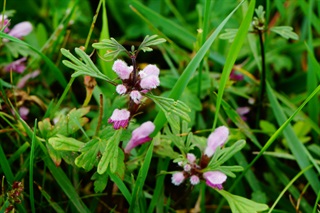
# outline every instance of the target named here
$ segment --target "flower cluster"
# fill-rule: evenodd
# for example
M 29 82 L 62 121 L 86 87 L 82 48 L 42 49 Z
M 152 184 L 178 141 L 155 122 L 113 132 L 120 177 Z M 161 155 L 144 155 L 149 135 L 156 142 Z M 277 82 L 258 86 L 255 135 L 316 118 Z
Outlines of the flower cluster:
M 207 185 L 213 188 L 216 188 L 220 190 L 223 188 L 222 184 L 226 181 L 227 177 L 223 172 L 217 170 L 213 171 L 207 171 L 206 167 L 211 159 L 215 152 L 218 147 L 222 147 L 226 142 L 228 138 L 229 133 L 229 129 L 224 126 L 220 126 L 222 127 L 217 128 L 214 132 L 210 134 L 207 141 L 207 145 L 201 158 L 201 159 L 197 160 L 196 156 L 192 153 L 188 153 L 185 161 L 179 161 L 178 165 L 183 168 L 183 171 L 176 172 L 172 176 L 172 183 L 175 185 L 180 185 L 185 179 L 189 178 L 190 183 L 193 185 L 197 185 L 201 180 L 205 180 Z
M 155 88 L 160 85 L 159 74 L 159 69 L 154 65 L 148 65 L 142 70 L 137 74 L 137 70 L 136 70 L 135 66 L 128 66 L 127 63 L 119 59 L 114 62 L 112 69 L 116 72 L 116 73 L 120 79 L 121 79 L 122 83 L 116 86 L 116 92 L 120 95 L 129 95 L 131 104 L 132 108 L 126 109 L 115 109 L 113 113 L 108 122 L 113 124 L 114 129 L 126 128 L 129 122 L 130 117 L 135 111 L 135 110 L 140 104 L 144 94 Z

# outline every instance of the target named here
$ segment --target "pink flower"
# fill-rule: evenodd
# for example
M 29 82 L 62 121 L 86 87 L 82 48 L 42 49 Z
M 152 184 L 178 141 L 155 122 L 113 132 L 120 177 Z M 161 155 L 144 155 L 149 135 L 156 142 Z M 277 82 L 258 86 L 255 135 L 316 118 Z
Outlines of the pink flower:
M 116 91 L 117 93 L 121 95 L 126 93 L 127 91 L 126 85 L 125 87 L 123 84 L 119 84 L 118 86 L 117 84 Z
M 129 77 L 132 71 L 133 71 L 133 67 L 132 66 L 128 67 L 128 65 L 123 61 L 119 59 L 115 61 L 112 68 L 117 74 L 120 78 L 120 79 L 124 80 L 129 79 Z
M 36 77 L 40 74 L 40 71 L 39 70 L 35 70 L 35 71 L 28 74 L 23 77 L 19 80 L 17 84 L 17 88 L 21 88 L 20 89 L 24 87 L 26 83 L 29 79 L 32 79 Z
M 187 153 L 187 158 L 190 164 L 191 162 L 191 164 L 195 163 L 196 159 L 196 156 L 192 153 Z
M 28 59 L 25 57 L 22 58 L 12 62 L 6 66 L 5 65 L 4 70 L 8 72 L 13 71 L 19 73 L 23 73 L 26 68 L 25 64 L 23 63 Z
M 242 120 L 246 121 L 247 119 L 247 117 L 245 116 L 243 116 L 250 112 L 250 108 L 246 106 L 242 107 L 238 107 L 236 110 L 236 111 L 240 116 L 242 119 Z
M 203 175 L 204 179 L 206 180 L 206 184 L 211 187 L 214 188 L 216 188 L 220 190 L 224 188 L 223 187 L 222 184 L 226 181 L 227 177 L 225 174 L 219 171 L 208 171 L 210 172 L 205 172 Z
M 204 154 L 210 157 L 213 155 L 215 151 L 218 146 L 222 147 L 227 140 L 229 134 L 229 130 L 227 127 L 223 126 L 220 127 L 218 127 L 213 133 L 212 132 L 208 138 L 207 146 L 205 150 Z
M 184 181 L 185 177 L 183 172 L 177 172 L 173 174 L 171 180 L 173 184 L 177 186 L 179 185 Z
M 186 164 L 185 166 L 184 164 L 184 171 L 188 172 L 192 170 L 190 169 L 192 169 L 190 164 Z
M 26 21 L 22 22 L 21 22 L 17 24 L 9 31 L 8 35 L 11 35 L 12 36 L 20 39 L 21 38 L 24 36 L 28 35 L 32 30 L 33 28 L 30 22 Z
M 21 106 L 19 109 L 19 113 L 21 118 L 24 120 L 28 119 L 27 118 L 27 114 L 28 115 L 30 110 L 26 107 L 25 106 Z
M 196 175 L 192 175 L 190 178 L 190 183 L 193 185 L 197 185 L 200 181 L 199 177 Z
M 130 98 L 135 102 L 133 103 L 140 104 L 140 102 L 142 98 L 142 96 L 139 91 L 135 90 L 130 93 Z
M 155 127 L 155 125 L 150 121 L 148 121 L 144 123 L 139 127 L 132 132 L 132 136 L 125 148 L 124 151 L 124 152 L 128 154 L 131 150 L 137 146 L 147 142 L 153 139 L 148 136 L 154 131 Z
M 112 116 L 108 119 L 108 123 L 113 123 L 113 128 L 115 129 L 126 128 L 128 125 L 129 121 L 130 113 L 129 111 L 125 109 L 119 110 L 120 109 L 115 109 L 113 112 Z
M 147 65 L 143 70 L 139 72 L 140 78 L 141 78 L 140 85 L 142 89 L 144 89 L 148 90 L 153 89 L 160 85 L 159 74 L 160 71 L 159 70 L 155 65 Z

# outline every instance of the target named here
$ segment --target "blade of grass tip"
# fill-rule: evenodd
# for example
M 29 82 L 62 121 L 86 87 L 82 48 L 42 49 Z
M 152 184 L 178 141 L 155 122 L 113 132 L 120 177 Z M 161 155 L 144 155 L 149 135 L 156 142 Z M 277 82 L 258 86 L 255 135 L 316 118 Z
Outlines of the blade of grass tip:
M 144 162 L 139 171 L 137 179 L 134 186 L 132 194 L 132 198 L 129 209 L 129 213 L 133 213 L 136 212 L 137 209 L 140 209 L 139 204 L 139 197 L 138 195 L 142 192 L 143 188 L 150 165 L 152 157 L 153 151 L 153 142 L 151 142 L 147 151 Z
M 38 50 L 27 43 L 21 40 L 14 37 L 8 35 L 2 32 L 0 32 L 0 38 L 4 38 L 9 40 L 20 44 L 29 48 L 40 56 L 46 63 L 51 71 L 54 72 L 55 75 L 60 85 L 64 88 L 67 84 L 67 82 L 64 76 L 60 70 L 56 66 L 48 57 Z
M 303 143 L 301 143 L 299 139 L 290 125 L 288 125 L 284 130 L 284 135 L 288 143 L 287 143 L 291 151 L 295 157 L 300 168 L 302 169 L 308 166 L 310 162 L 308 161 L 310 160 L 320 174 L 320 168 L 316 163 L 314 159 L 306 148 Z M 267 83 L 267 92 L 272 109 L 276 119 L 279 125 L 286 121 L 286 117 L 272 90 L 271 86 Z M 305 173 L 306 178 L 310 183 L 316 194 L 320 189 L 320 184 L 316 174 L 313 169 Z M 320 84 L 308 97 L 308 104 L 310 101 L 320 90 Z
M 156 205 L 160 202 L 161 203 L 160 197 L 163 191 L 163 190 L 165 175 L 161 175 L 156 178 L 156 184 L 152 197 L 147 213 L 151 213 L 154 212 L 154 209 Z M 170 159 L 168 158 L 164 158 L 166 159 L 159 159 L 157 168 L 157 174 L 158 174 L 162 171 L 167 171 L 167 169 L 169 165 Z
M 282 191 L 279 195 L 275 202 L 274 203 L 270 208 L 268 212 L 269 213 L 271 213 L 284 194 L 295 181 L 303 174 L 308 170 L 312 168 L 312 165 L 309 165 L 309 166 L 300 171 L 287 185 Z
M 255 1 L 251 1 L 245 16 L 241 24 L 234 40 L 231 46 L 227 56 L 225 65 L 223 69 L 221 77 L 218 91 L 218 95 L 216 103 L 216 110 L 215 114 L 218 115 L 221 105 L 222 97 L 230 74 L 236 60 L 241 48 L 243 43 L 246 38 L 252 19 L 253 14 L 255 5 Z M 218 118 L 218 117 L 219 116 L 215 116 L 213 124 L 212 130 L 214 130 L 217 124 Z
M 33 181 L 33 177 L 34 159 L 34 155 L 36 143 L 35 139 L 36 137 L 36 131 L 37 123 L 37 119 L 35 119 L 34 129 L 32 138 L 31 142 L 31 146 L 29 166 L 29 188 L 30 192 L 29 197 L 30 201 L 31 211 L 33 213 L 35 212 L 35 203 L 34 198 Z
M 236 186 L 240 181 L 246 173 L 253 165 L 263 154 L 272 144 L 276 139 L 282 132 L 290 123 L 293 119 L 302 109 L 309 101 L 309 100 L 317 94 L 320 90 L 320 84 L 315 91 L 307 97 L 307 98 L 298 108 L 280 127 L 269 139 L 263 147 L 259 153 L 249 164 L 244 170 L 236 179 L 228 191 L 231 192 Z M 221 208 L 224 202 L 223 200 L 222 202 L 220 202 L 218 209 L 222 209 Z M 267 82 L 267 92 L 269 89 L 269 85 Z
M 172 99 L 178 100 L 186 87 L 187 86 L 190 79 L 196 70 L 200 62 L 203 58 L 211 46 L 213 42 L 221 31 L 230 18 L 235 12 L 242 4 L 244 0 L 239 3 L 239 4 L 220 24 L 207 40 L 202 46 L 194 57 L 190 62 L 174 86 L 169 95 L 169 98 L 174 98 Z M 155 127 L 156 125 L 155 131 L 152 133 L 153 137 L 162 127 L 165 123 L 166 122 L 166 118 L 163 112 L 161 110 L 157 115 L 154 121 Z

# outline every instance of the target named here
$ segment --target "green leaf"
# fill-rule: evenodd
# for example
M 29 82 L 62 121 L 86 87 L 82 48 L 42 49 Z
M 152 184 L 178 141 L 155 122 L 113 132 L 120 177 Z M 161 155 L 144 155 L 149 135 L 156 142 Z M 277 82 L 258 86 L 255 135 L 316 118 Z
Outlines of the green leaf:
M 258 203 L 243 197 L 236 195 L 234 195 L 226 191 L 222 190 L 215 190 L 224 197 L 228 202 L 232 212 L 239 212 L 251 213 L 255 213 L 267 210 L 269 207 L 265 204 Z
M 106 145 L 104 140 L 98 139 L 99 138 L 95 138 L 84 144 L 86 145 L 84 145 L 79 151 L 82 152 L 75 160 L 75 164 L 79 167 L 81 167 L 85 169 L 86 171 L 90 171 L 98 162 L 98 153 L 103 151 L 104 150 Z
M 155 39 L 159 36 L 157 35 L 153 35 L 151 36 L 147 35 L 144 39 L 142 43 L 140 45 L 138 49 L 139 51 L 140 49 L 144 51 L 145 52 L 154 50 L 153 49 L 149 47 L 152 46 L 160 44 L 164 42 L 166 42 L 166 40 L 162 38 Z
M 105 60 L 112 60 L 116 58 L 121 52 L 127 52 L 127 50 L 119 43 L 113 38 L 109 38 L 111 39 L 104 39 L 100 42 L 92 44 L 92 46 L 93 48 L 101 50 L 102 49 L 107 49 L 107 53 L 103 56 L 107 59 Z
M 179 100 L 175 101 L 174 99 L 159 96 L 155 96 L 151 94 L 146 94 L 146 98 L 147 97 L 153 100 L 160 108 L 164 113 L 168 121 L 175 129 L 179 129 L 180 128 L 178 123 L 179 119 L 179 117 L 184 120 L 190 123 L 190 119 L 188 113 L 189 111 L 190 113 L 190 109 L 186 104 Z
M 169 98 L 173 98 L 174 100 L 178 100 L 185 89 L 194 73 L 197 69 L 200 63 L 210 48 L 213 42 L 221 31 L 230 18 L 240 6 L 244 1 L 241 1 L 241 2 L 221 23 L 210 36 L 207 40 L 201 47 L 197 53 L 194 57 L 190 62 L 178 80 L 175 84 L 169 96 Z M 167 118 L 163 112 L 160 112 L 155 119 L 154 122 L 156 126 L 155 131 L 152 133 L 155 134 L 162 128 L 165 123 Z M 234 63 L 229 62 L 231 67 L 232 67 Z
M 275 131 L 276 133 L 276 128 L 274 124 L 273 124 L 268 121 L 264 120 L 260 120 L 259 124 L 261 129 L 265 132 L 270 135 L 274 134 Z
M 232 42 L 234 39 L 238 31 L 238 29 L 225 29 L 225 33 L 223 33 L 218 37 L 221 39 L 225 40 L 229 40 L 229 42 Z
M 58 151 L 55 149 L 53 147 L 50 143 L 46 143 L 46 148 L 47 146 L 48 153 L 50 157 L 57 167 L 58 166 L 61 164 L 62 158 L 61 151 Z
M 104 192 L 102 191 L 106 188 L 108 180 L 108 173 L 106 172 L 102 174 L 100 174 L 96 172 L 95 172 L 91 178 L 94 182 L 94 189 L 95 193 L 99 193 Z
M 229 159 L 237 152 L 241 150 L 245 145 L 246 144 L 245 140 L 239 140 L 230 147 L 228 147 L 221 149 L 217 149 L 213 157 L 210 161 L 207 167 L 208 170 L 212 170 L 217 168 L 216 167 L 221 165 Z
M 299 38 L 299 37 L 294 31 L 293 33 L 293 28 L 290 26 L 275 26 L 270 29 L 270 31 L 274 32 L 278 34 L 286 39 L 292 38 L 290 39 L 298 40 Z
M 106 172 L 109 166 L 110 166 L 110 171 L 111 173 L 115 173 L 117 168 L 118 162 L 119 153 L 119 149 L 118 144 L 119 146 L 120 138 L 122 133 L 122 129 L 121 129 L 114 132 L 113 136 L 106 141 L 107 144 L 105 149 L 103 153 L 100 161 L 98 164 L 97 172 L 100 174 L 102 174 Z
M 58 134 L 56 137 L 53 137 L 48 140 L 49 144 L 56 150 L 67 151 L 75 151 L 77 152 L 86 144 L 75 139 L 74 138 L 68 137 Z
M 76 71 L 72 74 L 72 77 L 77 77 L 83 75 L 87 75 L 96 78 L 104 80 L 111 83 L 112 81 L 107 76 L 100 72 L 100 71 L 95 65 L 90 58 L 84 51 L 79 48 L 75 48 L 75 50 L 76 54 L 83 60 L 80 60 L 73 55 L 70 51 L 63 48 L 62 47 L 61 52 L 64 56 L 70 60 L 71 61 L 65 60 L 61 62 L 66 66 Z

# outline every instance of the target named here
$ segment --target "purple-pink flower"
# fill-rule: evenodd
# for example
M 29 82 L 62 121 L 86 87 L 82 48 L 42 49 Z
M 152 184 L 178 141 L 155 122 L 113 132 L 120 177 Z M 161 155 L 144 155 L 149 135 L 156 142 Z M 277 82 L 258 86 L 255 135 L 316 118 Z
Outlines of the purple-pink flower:
M 192 185 L 196 185 L 200 182 L 200 178 L 196 175 L 192 175 L 190 178 L 190 182 Z
M 140 85 L 142 89 L 150 90 L 156 88 L 160 83 L 159 76 L 159 72 L 160 72 L 156 65 L 147 65 L 143 70 L 139 72 L 140 78 L 141 78 Z
M 222 147 L 227 140 L 228 138 L 229 133 L 229 129 L 227 127 L 223 126 L 220 126 L 222 127 L 218 127 L 213 133 L 212 132 L 208 138 L 207 146 L 204 153 L 206 155 L 210 158 L 214 153 L 216 149 L 218 146 Z
M 183 172 L 177 172 L 173 174 L 171 180 L 173 184 L 177 186 L 179 185 L 184 181 L 185 177 Z
M 234 70 L 232 70 L 229 77 L 230 77 L 231 80 L 237 81 L 241 81 L 245 78 L 244 77 L 241 73 L 238 73 Z
M 126 85 L 125 87 L 123 84 L 119 84 L 118 86 L 117 84 L 116 91 L 117 93 L 121 95 L 125 94 L 127 91 Z
M 136 104 L 140 104 L 140 102 L 142 98 L 142 96 L 140 92 L 136 90 L 133 90 L 132 92 L 131 90 L 130 97 L 134 102 Z
M 132 136 L 125 148 L 124 151 L 124 152 L 128 154 L 131 150 L 137 146 L 147 142 L 151 140 L 152 138 L 148 136 L 154 131 L 155 127 L 155 125 L 150 121 L 148 121 L 144 123 L 139 127 L 132 132 Z
M 130 75 L 133 70 L 133 68 L 131 65 L 130 67 L 126 64 L 127 63 L 119 59 L 115 61 L 112 68 L 117 74 L 120 78 L 120 79 L 124 80 L 129 79 Z
M 28 58 L 24 57 L 22 58 L 21 58 L 17 60 L 12 62 L 3 68 L 7 72 L 13 71 L 14 72 L 20 73 L 24 72 L 24 71 L 26 68 L 25 62 L 27 59 Z
M 210 172 L 205 172 L 203 175 L 204 179 L 206 180 L 206 184 L 211 187 L 214 188 L 216 188 L 220 190 L 224 188 L 223 187 L 222 184 L 226 181 L 227 177 L 225 174 L 219 171 L 208 171 Z
M 33 28 L 31 23 L 27 21 L 23 21 L 25 22 L 21 22 L 17 24 L 9 31 L 8 35 L 10 35 L 17 38 L 21 39 L 22 37 L 27 35 L 31 32 Z
M 113 128 L 115 129 L 126 128 L 128 125 L 129 121 L 130 113 L 129 111 L 125 109 L 119 110 L 120 109 L 115 109 L 113 112 L 112 116 L 108 119 L 108 123 L 113 123 Z
M 40 71 L 38 70 L 36 70 L 32 72 L 28 74 L 27 74 L 19 80 L 17 84 L 17 88 L 21 88 L 20 89 L 24 87 L 26 83 L 29 79 L 32 79 L 36 77 L 40 74 Z

